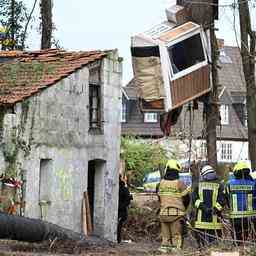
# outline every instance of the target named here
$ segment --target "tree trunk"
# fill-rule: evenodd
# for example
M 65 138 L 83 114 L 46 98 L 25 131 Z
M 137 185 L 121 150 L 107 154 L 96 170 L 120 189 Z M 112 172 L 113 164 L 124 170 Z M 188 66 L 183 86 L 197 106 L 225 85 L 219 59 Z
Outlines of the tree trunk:
M 52 31 L 53 27 L 52 18 L 52 0 L 41 0 L 41 16 L 42 26 L 41 45 L 41 49 L 47 49 L 51 48 Z
M 218 53 L 217 55 L 218 48 L 217 41 L 214 30 L 214 26 L 213 23 L 210 29 L 211 52 L 212 65 L 211 69 L 212 81 L 212 91 L 210 92 L 209 99 L 210 105 L 208 104 L 209 107 L 206 108 L 206 132 L 207 152 L 207 156 L 209 164 L 216 170 L 217 166 L 217 148 L 216 144 L 217 142 L 217 138 L 216 129 L 219 117 L 218 110 L 218 75 L 217 65 Z
M 10 34 L 11 32 L 11 38 L 12 42 L 13 42 L 14 42 L 15 38 L 15 0 L 12 0 L 11 3 L 11 29 Z M 12 45 L 11 48 L 13 51 L 14 49 L 14 43 L 10 44 Z
M 195 0 L 188 1 L 184 0 L 177 0 L 176 3 L 185 7 L 190 18 L 194 21 L 202 25 L 206 29 L 210 29 L 211 52 L 212 64 L 211 74 L 212 76 L 212 90 L 209 96 L 209 101 L 205 104 L 206 124 L 206 129 L 207 155 L 208 161 L 211 166 L 216 169 L 217 167 L 217 148 L 216 144 L 217 140 L 216 129 L 219 117 L 217 104 L 218 96 L 217 98 L 218 82 L 218 78 L 217 63 L 218 55 L 217 53 L 218 49 L 217 42 L 214 30 L 214 21 L 218 16 L 218 0 L 206 0 L 202 5 L 202 2 Z
M 241 38 L 241 53 L 243 66 L 243 70 L 246 84 L 247 95 L 246 96 L 248 119 L 248 133 L 249 155 L 250 159 L 252 163 L 252 168 L 256 168 L 256 107 L 256 94 L 255 71 L 255 52 L 256 32 L 252 30 L 248 1 L 239 0 L 239 5 L 240 28 Z

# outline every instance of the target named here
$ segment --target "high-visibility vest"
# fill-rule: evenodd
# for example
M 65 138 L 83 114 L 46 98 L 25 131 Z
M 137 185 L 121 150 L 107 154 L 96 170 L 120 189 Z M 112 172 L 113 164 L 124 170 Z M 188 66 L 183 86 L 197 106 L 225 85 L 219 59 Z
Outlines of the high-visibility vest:
M 163 179 L 160 183 L 159 190 L 158 194 L 160 198 L 160 215 L 168 216 L 185 215 L 186 210 L 184 205 L 183 202 L 182 197 L 186 195 L 190 192 L 190 187 L 186 187 L 184 183 L 178 179 L 174 180 L 167 180 Z
M 222 210 L 224 202 L 224 189 L 223 185 L 221 190 L 220 187 L 220 183 L 216 182 L 199 182 L 198 186 L 198 190 L 196 193 L 197 199 L 194 204 L 195 208 L 197 208 L 197 214 L 195 224 L 195 228 L 204 229 L 222 229 L 223 226 L 218 217 L 213 211 L 209 214 L 199 207 L 201 202 L 202 203 L 204 204 L 206 208 L 212 209 L 215 208 L 220 211 Z
M 256 196 L 255 183 L 253 180 L 247 179 L 240 179 L 232 178 L 227 184 L 227 193 L 229 198 L 230 206 L 230 218 L 239 218 L 255 216 L 256 214 L 256 210 L 254 206 L 255 204 Z

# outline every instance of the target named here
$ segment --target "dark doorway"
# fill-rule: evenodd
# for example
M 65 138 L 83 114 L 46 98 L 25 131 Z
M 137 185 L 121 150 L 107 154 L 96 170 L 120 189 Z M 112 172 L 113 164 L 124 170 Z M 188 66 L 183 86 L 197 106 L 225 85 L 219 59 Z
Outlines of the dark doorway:
M 40 218 L 44 220 L 47 220 L 47 215 L 51 200 L 51 191 L 52 169 L 52 165 L 53 161 L 50 159 L 40 159 L 40 167 L 39 174 L 40 172 L 39 189 L 39 201 L 40 211 L 41 213 Z
M 104 205 L 105 199 L 105 182 L 104 178 L 105 168 L 105 161 L 100 159 L 95 159 L 88 162 L 88 178 L 87 189 L 89 200 L 91 217 L 91 221 L 93 229 L 93 234 L 98 236 L 102 236 L 104 233 L 104 229 L 105 209 Z
M 88 185 L 87 189 L 88 193 L 90 207 L 91 219 L 92 224 L 93 226 L 94 212 L 94 208 L 95 190 L 95 171 L 96 165 L 95 161 L 89 161 L 88 164 Z

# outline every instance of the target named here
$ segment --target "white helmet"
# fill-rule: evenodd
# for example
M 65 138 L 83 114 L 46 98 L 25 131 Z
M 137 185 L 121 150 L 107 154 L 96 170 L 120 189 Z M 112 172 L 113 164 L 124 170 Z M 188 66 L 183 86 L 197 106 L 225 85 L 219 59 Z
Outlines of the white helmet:
M 203 167 L 202 168 L 200 172 L 200 175 L 203 176 L 204 176 L 210 173 L 215 173 L 215 170 L 210 165 L 206 165 Z

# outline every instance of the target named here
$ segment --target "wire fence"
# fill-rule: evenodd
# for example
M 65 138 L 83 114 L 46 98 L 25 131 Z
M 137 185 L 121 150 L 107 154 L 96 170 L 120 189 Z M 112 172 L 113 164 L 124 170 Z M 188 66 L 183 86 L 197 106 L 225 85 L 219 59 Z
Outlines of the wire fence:
M 186 246 L 184 246 L 184 256 L 195 255 L 195 249 L 204 253 L 201 255 L 207 255 L 206 251 L 212 248 L 225 251 L 235 251 L 244 252 L 248 253 L 248 250 L 256 250 L 256 217 L 251 217 L 253 218 L 248 218 L 248 226 L 241 225 L 241 231 L 242 240 L 239 240 L 236 236 L 235 229 L 231 222 L 228 218 L 222 218 L 221 220 L 223 225 L 223 229 L 218 232 L 217 230 L 213 230 L 215 234 L 211 234 L 206 230 L 202 230 L 194 228 L 188 221 L 187 226 L 189 230 L 188 234 L 185 240 Z M 194 249 L 190 252 L 187 250 L 191 247 Z M 245 255 L 251 255 L 250 253 Z

